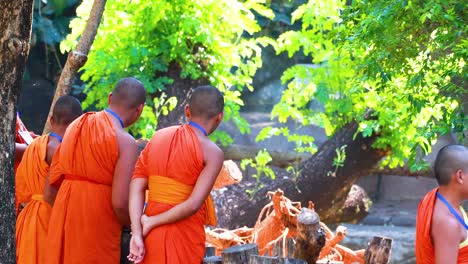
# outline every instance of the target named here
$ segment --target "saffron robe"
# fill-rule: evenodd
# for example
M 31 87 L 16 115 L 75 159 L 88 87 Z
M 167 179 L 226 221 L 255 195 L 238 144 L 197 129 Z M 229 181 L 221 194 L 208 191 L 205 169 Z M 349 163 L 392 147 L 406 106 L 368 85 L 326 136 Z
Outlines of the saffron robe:
M 114 170 L 118 158 L 119 152 L 115 129 L 111 119 L 105 111 L 84 114 L 68 127 L 62 143 L 57 150 L 50 169 L 50 184 L 55 185 L 61 184 L 53 207 L 49 226 L 48 237 L 47 264 L 53 264 L 62 263 L 67 264 L 90 263 L 119 263 L 120 257 L 120 243 L 122 227 L 114 213 L 111 199 Z
M 46 177 L 49 171 L 49 166 L 46 161 L 46 155 L 49 136 L 45 135 L 37 138 L 29 145 L 24 154 L 16 173 L 15 189 L 16 191 L 17 203 L 28 203 L 19 214 L 16 223 L 16 253 L 17 263 L 22 264 L 28 263 L 33 264 L 45 263 L 45 256 L 47 232 L 51 210 L 51 206 L 43 200 L 43 195 Z
M 157 215 L 170 209 L 188 198 L 204 166 L 201 145 L 193 128 L 188 125 L 170 127 L 157 131 L 151 140 L 142 152 L 137 162 L 134 173 L 133 178 L 148 178 L 149 195 L 145 214 L 149 216 Z M 174 264 L 198 264 L 202 262 L 205 249 L 205 236 L 204 225 L 207 221 L 214 221 L 207 214 L 207 202 L 194 215 L 176 222 L 156 227 L 149 232 L 145 239 L 145 256 L 142 263 Z
M 416 224 L 416 242 L 415 246 L 416 260 L 418 264 L 433 264 L 435 260 L 434 249 L 431 236 L 431 226 L 434 209 L 435 202 L 437 198 L 436 194 L 438 189 L 439 188 L 435 188 L 435 189 L 426 194 L 418 206 L 418 210 Z M 465 246 L 459 249 L 457 263 L 461 264 L 464 263 L 464 264 L 468 263 L 468 246 Z

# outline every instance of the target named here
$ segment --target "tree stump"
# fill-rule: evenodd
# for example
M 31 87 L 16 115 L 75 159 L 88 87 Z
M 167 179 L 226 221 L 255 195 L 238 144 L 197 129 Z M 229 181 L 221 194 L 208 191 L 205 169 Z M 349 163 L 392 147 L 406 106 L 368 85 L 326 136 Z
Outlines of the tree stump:
M 225 160 L 216 180 L 214 184 L 213 189 L 218 189 L 240 182 L 242 179 L 242 173 L 240 169 L 236 163 L 231 160 Z
M 294 253 L 294 258 L 306 260 L 308 264 L 315 264 L 326 241 L 325 235 L 320 225 L 320 219 L 318 214 L 313 210 L 306 208 L 302 208 L 301 211 L 297 217 L 297 230 L 296 247 Z
M 381 237 L 375 236 L 371 241 L 368 246 L 368 247 L 365 252 L 365 263 L 368 264 L 388 264 L 390 260 L 392 245 L 392 239 L 388 238 Z
M 284 250 L 282 241 L 279 241 L 273 246 L 272 253 L 273 256 L 281 256 L 285 258 L 292 258 L 293 256 L 294 251 L 295 247 L 295 242 L 293 238 L 287 238 L 285 248 L 287 252 L 283 252 Z
M 222 263 L 222 258 L 219 256 L 211 256 L 209 257 L 205 257 L 203 260 L 203 264 L 222 264 L 223 262 Z
M 258 246 L 255 244 L 245 244 L 241 245 L 237 245 L 226 249 L 222 252 L 222 258 L 223 264 L 248 264 L 249 262 L 250 255 L 258 255 Z
M 210 257 L 215 256 L 215 252 L 216 252 L 215 248 L 210 246 L 211 247 L 206 247 L 205 252 L 205 256 L 203 257 L 207 258 L 205 257 Z
M 304 260 L 288 258 L 272 257 L 255 255 L 251 255 L 250 258 L 249 264 L 306 264 L 308 263 Z

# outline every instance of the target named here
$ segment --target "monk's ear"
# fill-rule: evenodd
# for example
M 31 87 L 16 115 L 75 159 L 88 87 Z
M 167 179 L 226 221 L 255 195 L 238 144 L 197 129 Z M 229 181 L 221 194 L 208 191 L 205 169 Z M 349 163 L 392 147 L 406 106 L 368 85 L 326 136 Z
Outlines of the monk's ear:
M 112 104 L 111 103 L 112 93 L 113 92 L 109 93 L 108 98 L 108 105 Z
M 53 125 L 54 125 L 54 119 L 52 115 L 49 119 L 50 124 Z
M 216 120 L 218 124 L 222 122 L 224 117 L 224 111 L 222 112 L 217 115 L 217 119 Z
M 465 176 L 468 176 L 464 174 L 463 170 L 459 169 L 458 169 L 455 174 L 456 180 L 459 184 L 464 184 L 464 181 L 468 179 L 465 179 Z
M 137 111 L 140 116 L 144 108 L 145 104 L 143 104 L 145 103 L 141 104 L 137 107 Z
M 184 110 L 186 116 L 189 120 L 191 118 L 191 114 L 189 106 L 189 104 L 186 104 Z

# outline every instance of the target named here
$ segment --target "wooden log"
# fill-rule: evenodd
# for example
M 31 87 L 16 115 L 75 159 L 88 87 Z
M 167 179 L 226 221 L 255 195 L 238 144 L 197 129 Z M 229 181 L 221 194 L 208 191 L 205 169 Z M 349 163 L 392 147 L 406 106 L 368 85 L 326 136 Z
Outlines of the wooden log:
M 210 247 L 206 247 L 205 250 L 205 256 L 203 257 L 210 257 L 215 256 L 215 251 L 216 253 L 215 247 L 208 246 Z
M 318 214 L 313 210 L 306 208 L 302 208 L 301 211 L 297 217 L 297 228 L 296 247 L 294 253 L 294 258 L 306 260 L 308 264 L 315 264 L 323 247 L 324 247 L 326 240 L 325 234 L 320 224 L 320 219 Z
M 222 264 L 223 262 L 222 263 L 222 258 L 219 256 L 211 256 L 209 257 L 205 257 L 203 260 L 203 264 Z
M 224 161 L 223 166 L 214 184 L 213 189 L 219 189 L 224 187 L 230 185 L 240 182 L 242 179 L 242 173 L 238 165 L 231 160 L 228 160 Z
M 308 264 L 305 260 L 289 258 L 272 257 L 255 255 L 251 255 L 250 257 L 249 264 Z
M 310 158 L 313 155 L 306 153 L 301 153 L 293 151 L 279 151 L 266 149 L 272 158 L 272 161 L 267 165 L 283 168 L 302 162 Z M 257 146 L 251 146 L 232 144 L 228 146 L 220 146 L 224 152 L 225 159 L 237 160 L 239 161 L 243 159 L 254 158 L 258 152 L 266 148 L 264 148 Z M 420 176 L 423 177 L 433 177 L 431 172 L 427 170 L 414 171 L 410 171 L 409 167 L 406 163 L 403 167 L 391 168 L 381 168 L 377 165 L 371 173 L 376 175 L 378 174 L 386 176 L 387 175 L 394 175 L 416 177 Z
M 222 258 L 223 264 L 248 264 L 249 262 L 250 255 L 258 255 L 258 246 L 255 244 L 245 244 L 241 245 L 237 245 L 226 249 L 222 252 Z
M 290 165 L 295 163 L 299 163 L 308 159 L 312 155 L 305 153 L 300 153 L 292 151 L 285 151 L 267 150 L 272 158 L 272 160 L 269 165 L 285 168 Z M 221 146 L 221 148 L 224 152 L 225 159 L 240 160 L 250 158 L 255 158 L 258 152 L 263 149 L 256 146 L 251 146 L 231 144 L 227 146 Z
M 294 250 L 295 246 L 295 242 L 293 238 L 287 238 L 285 248 L 283 247 L 283 240 L 279 241 L 273 246 L 272 253 L 273 256 L 281 256 L 286 258 L 293 257 Z M 286 249 L 286 252 L 284 252 L 283 253 L 284 249 Z
M 388 238 L 381 237 L 375 236 L 371 241 L 369 244 L 367 249 L 366 249 L 364 257 L 365 257 L 365 264 L 387 264 L 391 261 L 390 260 L 392 245 L 392 239 Z

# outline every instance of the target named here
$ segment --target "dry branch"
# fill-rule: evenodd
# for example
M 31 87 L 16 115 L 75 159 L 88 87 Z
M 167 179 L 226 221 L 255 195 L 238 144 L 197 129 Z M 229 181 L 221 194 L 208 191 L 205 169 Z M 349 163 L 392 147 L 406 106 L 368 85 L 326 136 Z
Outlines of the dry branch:
M 75 50 L 69 53 L 67 60 L 60 77 L 54 96 L 43 132 L 45 134 L 50 132 L 50 118 L 52 115 L 52 111 L 56 102 L 60 96 L 70 94 L 73 82 L 74 79 L 79 69 L 85 65 L 89 51 L 93 43 L 105 8 L 106 0 L 94 0 L 92 8 L 85 28 L 83 34 L 82 34 Z

